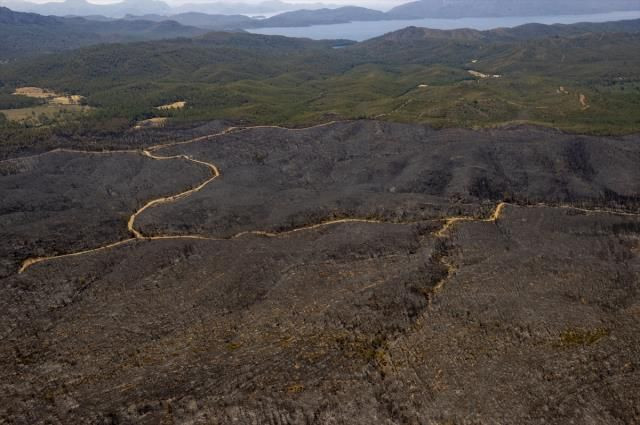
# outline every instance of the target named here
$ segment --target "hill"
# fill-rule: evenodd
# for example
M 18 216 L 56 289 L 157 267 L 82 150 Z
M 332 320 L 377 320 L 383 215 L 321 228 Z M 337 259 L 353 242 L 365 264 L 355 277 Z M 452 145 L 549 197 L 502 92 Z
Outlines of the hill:
M 201 29 L 182 25 L 174 21 L 155 22 L 138 20 L 134 21 L 93 21 L 82 18 L 63 18 L 51 16 L 42 16 L 37 14 L 16 12 L 0 6 L 0 36 L 3 41 L 0 45 L 0 60 L 7 60 L 19 57 L 61 51 L 99 43 L 134 41 L 181 37 L 191 37 L 206 32 Z
M 160 15 L 143 15 L 139 16 L 131 15 L 127 15 L 122 19 L 129 20 L 141 20 L 159 22 L 171 20 L 179 23 L 183 25 L 207 29 L 218 30 L 246 28 L 252 27 L 257 21 L 249 17 L 242 15 L 233 15 L 209 14 L 194 12 L 187 12 L 168 16 Z
M 595 0 L 573 0 L 565 1 L 543 0 L 534 2 L 522 0 L 423 0 L 402 4 L 384 13 L 375 10 L 348 6 L 352 11 L 344 10 L 335 14 L 326 10 L 342 8 L 337 5 L 318 3 L 289 3 L 278 0 L 263 1 L 256 3 L 230 2 L 208 2 L 188 3 L 173 7 L 161 0 L 128 0 L 107 4 L 96 4 L 83 0 L 66 0 L 59 2 L 34 3 L 22 0 L 0 0 L 0 5 L 18 11 L 60 16 L 102 16 L 110 18 L 122 18 L 128 15 L 136 16 L 155 15 L 170 17 L 174 15 L 197 13 L 217 15 L 271 15 L 275 13 L 292 12 L 297 14 L 283 16 L 281 22 L 269 26 L 303 26 L 324 23 L 338 23 L 359 20 L 414 19 L 425 18 L 450 18 L 504 16 L 546 16 L 566 14 L 583 14 L 630 10 L 638 10 L 638 3 L 634 0 L 611 0 L 606 2 Z M 215 28 L 208 23 L 206 28 Z M 358 12 L 354 9 L 365 9 Z
M 159 14 L 168 13 L 171 9 L 166 2 L 155 0 L 125 0 L 109 4 L 98 4 L 82 0 L 67 0 L 56 2 L 35 3 L 21 0 L 3 0 L 0 4 L 17 11 L 36 13 L 44 15 L 53 15 L 62 17 L 69 16 L 81 16 L 100 15 L 114 18 L 118 18 L 128 14 L 134 14 L 139 15 L 153 13 Z
M 594 0 L 569 0 L 565 1 L 547 0 L 532 1 L 520 0 L 486 0 L 482 1 L 468 0 L 421 0 L 400 5 L 387 12 L 388 18 L 397 19 L 442 18 L 482 17 L 503 16 L 542 16 L 568 14 L 585 14 L 627 10 L 638 10 L 639 6 L 636 0 L 613 0 L 605 2 Z
M 243 15 L 232 15 L 210 14 L 191 12 L 165 16 L 161 15 L 145 15 L 139 16 L 127 15 L 125 19 L 149 20 L 158 22 L 166 20 L 172 20 L 187 25 L 214 30 L 229 30 L 274 27 L 297 27 L 343 23 L 355 21 L 371 21 L 386 20 L 386 15 L 382 12 L 361 7 L 348 6 L 331 9 L 327 8 L 310 10 L 299 10 L 283 13 L 264 19 L 251 18 Z
M 195 38 L 97 46 L 19 62 L 0 67 L 1 90 L 7 109 L 13 102 L 10 95 L 16 87 L 37 86 L 63 93 L 81 94 L 95 111 L 92 129 L 111 128 L 116 121 L 118 130 L 134 126 L 137 121 L 159 116 L 172 118 L 175 124 L 222 118 L 252 123 L 302 125 L 340 118 L 376 118 L 402 122 L 425 123 L 439 127 L 492 127 L 525 122 L 573 131 L 593 133 L 626 133 L 640 131 L 640 58 L 632 53 L 640 48 L 638 21 L 618 23 L 553 26 L 535 25 L 481 32 L 470 30 L 440 31 L 410 28 L 357 44 L 340 41 L 317 41 L 240 33 L 215 32 Z M 158 111 L 153 107 L 178 101 L 186 103 L 187 107 L 178 111 Z
M 383 42 L 393 42 L 404 43 L 425 41 L 431 39 L 485 42 L 504 42 L 523 41 L 541 39 L 552 37 L 565 37 L 578 36 L 593 33 L 599 34 L 608 33 L 640 33 L 640 19 L 598 23 L 555 24 L 551 25 L 532 23 L 510 28 L 499 28 L 483 31 L 465 28 L 450 30 L 442 30 L 416 27 L 412 26 L 365 41 L 360 45 L 374 45 Z
M 360 120 L 300 129 L 202 127 L 189 136 L 166 129 L 153 135 L 170 139 L 164 146 L 149 134 L 118 153 L 82 144 L 79 151 L 58 151 L 0 162 L 0 337 L 0 421 L 13 424 L 319 424 L 463 424 L 468 417 L 478 424 L 635 424 L 640 418 L 640 336 L 638 276 L 640 269 L 640 137 L 588 137 L 524 126 L 490 131 L 436 130 L 423 126 Z
M 233 15 L 237 14 L 252 15 L 271 15 L 277 13 L 302 9 L 311 9 L 336 8 L 341 6 L 334 4 L 317 2 L 313 3 L 306 2 L 302 3 L 292 3 L 279 0 L 267 0 L 255 2 L 229 1 L 202 2 L 181 4 L 173 8 L 173 13 L 182 13 L 195 12 L 211 14 L 220 14 Z
M 382 12 L 361 7 L 348 6 L 334 9 L 302 10 L 287 12 L 266 19 L 258 20 L 254 20 L 252 27 L 294 27 L 330 24 L 345 23 L 353 21 L 376 21 L 385 19 L 385 14 Z
M 300 39 L 233 32 L 212 32 L 188 38 L 97 45 L 0 63 L 0 424 L 276 424 L 280 425 L 463 424 L 640 424 L 640 49 L 639 21 L 596 25 L 550 26 L 528 25 L 512 29 L 439 31 L 412 27 L 361 43 Z M 70 28 L 68 20 L 9 14 L 0 26 L 47 27 L 53 39 Z M 119 27 L 181 24 L 138 21 L 79 21 L 99 36 Z
M 304 3 L 300 4 L 284 2 L 279 0 L 271 0 L 259 2 L 209 2 L 187 3 L 171 6 L 166 2 L 157 0 L 125 0 L 104 4 L 82 0 L 69 0 L 38 3 L 22 0 L 0 0 L 0 6 L 4 6 L 16 11 L 36 13 L 44 15 L 67 16 L 102 16 L 110 18 L 122 18 L 128 15 L 143 15 L 152 14 L 166 16 L 185 13 L 203 13 L 219 15 L 223 14 L 227 15 L 248 14 L 256 15 L 263 14 L 271 14 L 303 8 L 310 9 L 334 8 L 340 6 L 321 3 Z

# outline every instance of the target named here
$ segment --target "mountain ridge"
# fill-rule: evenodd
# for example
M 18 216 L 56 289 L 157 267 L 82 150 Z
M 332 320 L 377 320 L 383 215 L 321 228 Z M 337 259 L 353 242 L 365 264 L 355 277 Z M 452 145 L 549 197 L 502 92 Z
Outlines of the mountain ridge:
M 102 116 L 123 118 L 123 126 L 154 116 L 154 106 L 183 101 L 189 106 L 175 114 L 182 122 L 230 117 L 246 122 L 265 124 L 284 122 L 306 124 L 338 119 L 386 117 L 394 120 L 427 123 L 437 126 L 499 126 L 510 123 L 527 122 L 575 131 L 628 133 L 638 131 L 639 58 L 629 54 L 640 47 L 640 19 L 631 22 L 558 26 L 527 26 L 483 32 L 470 30 L 440 31 L 411 28 L 365 42 L 319 41 L 236 32 L 211 32 L 198 37 L 89 47 L 52 56 L 44 56 L 0 67 L 0 75 L 7 97 L 16 87 L 35 86 L 85 96 L 88 105 L 100 109 Z
M 35 3 L 23 0 L 1 0 L 0 5 L 16 11 L 59 16 L 85 16 L 100 15 L 110 18 L 122 18 L 127 15 L 145 15 L 149 14 L 168 15 L 190 12 L 222 14 L 228 15 L 241 14 L 255 15 L 260 14 L 271 14 L 305 8 L 309 9 L 334 8 L 340 6 L 331 4 L 319 3 L 302 4 L 289 3 L 278 0 L 263 1 L 255 4 L 239 2 L 231 3 L 221 2 L 199 3 L 189 3 L 174 7 L 161 0 L 124 0 L 115 3 L 103 4 L 92 3 L 85 0 L 67 0 L 59 2 Z
M 128 15 L 138 16 L 151 15 L 165 16 L 170 20 L 172 16 L 191 12 L 215 15 L 265 15 L 291 13 L 269 23 L 268 19 L 254 21 L 252 26 L 303 26 L 330 23 L 342 23 L 361 20 L 404 20 L 428 18 L 442 18 L 453 19 L 469 17 L 546 16 L 566 14 L 586 14 L 619 11 L 640 10 L 640 5 L 634 0 L 611 0 L 605 3 L 589 0 L 584 1 L 572 0 L 561 2 L 550 0 L 543 0 L 533 3 L 520 0 L 487 0 L 480 3 L 470 0 L 421 0 L 402 4 L 384 12 L 369 8 L 352 5 L 339 5 L 319 3 L 289 3 L 279 0 L 270 0 L 255 4 L 215 2 L 207 3 L 190 3 L 174 7 L 161 0 L 147 0 L 139 1 L 129 0 L 108 4 L 94 4 L 84 0 L 66 0 L 62 2 L 34 3 L 24 0 L 2 0 L 0 5 L 18 11 L 60 16 L 95 16 L 100 15 L 110 18 L 122 18 Z M 337 12 L 329 12 L 343 9 Z
M 561 36 L 583 35 L 587 33 L 640 33 L 640 19 L 632 19 L 612 22 L 594 23 L 587 22 L 572 24 L 545 24 L 531 23 L 508 28 L 503 27 L 486 30 L 480 30 L 465 28 L 446 30 L 435 29 L 412 26 L 385 34 L 363 42 L 364 44 L 385 41 L 415 41 L 433 38 L 447 39 L 465 41 L 501 41 L 528 40 L 548 37 Z
M 640 9 L 638 2 L 633 0 L 611 0 L 606 2 L 600 2 L 593 0 L 567 0 L 559 2 L 554 0 L 541 0 L 533 2 L 506 0 L 486 0 L 481 2 L 470 0 L 419 0 L 397 6 L 388 11 L 387 16 L 392 19 L 405 19 L 438 18 L 452 19 L 470 17 L 495 17 L 518 16 L 543 16 L 567 14 L 587 14 Z
M 16 12 L 0 6 L 0 37 L 4 40 L 0 45 L 0 60 L 8 60 L 31 55 L 56 52 L 101 43 L 149 40 L 178 37 L 191 37 L 204 34 L 206 30 L 181 24 L 170 20 L 159 22 L 136 20 L 93 21 L 78 17 L 68 18 L 53 16 L 47 16 L 31 13 Z

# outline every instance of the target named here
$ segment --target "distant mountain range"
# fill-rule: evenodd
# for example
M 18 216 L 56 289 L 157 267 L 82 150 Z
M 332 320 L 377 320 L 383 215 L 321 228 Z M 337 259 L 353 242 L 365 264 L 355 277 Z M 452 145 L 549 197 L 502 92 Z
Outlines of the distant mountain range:
M 379 21 L 387 19 L 386 13 L 370 9 L 352 6 L 347 6 L 334 9 L 302 10 L 287 12 L 265 19 L 253 21 L 253 27 L 294 27 L 315 25 L 345 23 L 355 21 Z
M 145 15 L 154 14 L 166 16 L 191 12 L 214 14 L 221 14 L 270 15 L 275 13 L 303 8 L 308 9 L 335 8 L 340 6 L 320 3 L 308 4 L 301 4 L 289 3 L 278 0 L 269 0 L 258 3 L 228 2 L 196 3 L 184 4 L 173 8 L 163 1 L 157 0 L 124 0 L 118 3 L 106 4 L 96 4 L 83 0 L 66 0 L 61 2 L 35 3 L 23 0 L 0 0 L 0 5 L 15 11 L 37 13 L 43 15 L 68 16 L 101 16 L 109 18 L 121 18 L 127 15 Z
M 0 0 L 0 5 L 16 11 L 37 13 L 43 15 L 119 18 L 131 16 L 157 15 L 167 18 L 188 13 L 199 13 L 217 15 L 271 15 L 282 12 L 297 11 L 296 15 L 290 15 L 273 21 L 273 26 L 300 26 L 323 23 L 332 23 L 365 20 L 440 18 L 480 17 L 495 16 L 536 16 L 566 14 L 583 14 L 630 10 L 640 10 L 639 0 L 539 0 L 533 1 L 515 0 L 421 0 L 407 3 L 396 7 L 385 13 L 361 7 L 350 7 L 346 8 L 335 5 L 320 3 L 290 3 L 279 0 L 267 0 L 259 3 L 229 2 L 219 1 L 208 3 L 189 3 L 174 7 L 160 0 L 126 0 L 110 4 L 96 4 L 83 0 L 66 0 L 61 2 L 35 3 L 23 0 Z M 334 15 L 326 9 L 341 9 Z
M 282 12 L 302 9 L 313 10 L 328 8 L 337 8 L 341 5 L 330 4 L 317 2 L 318 3 L 291 3 L 278 0 L 268 0 L 257 3 L 231 2 L 222 1 L 207 3 L 189 3 L 174 7 L 172 10 L 174 14 L 193 12 L 212 14 L 221 14 L 232 15 L 236 14 L 253 15 L 271 15 Z
M 129 15 L 122 19 L 113 19 L 102 16 L 74 17 L 45 16 L 33 13 L 16 12 L 0 6 L 0 63 L 22 57 L 57 52 L 102 43 L 113 43 L 167 39 L 179 37 L 192 37 L 202 35 L 210 31 L 235 30 L 265 26 L 310 25 L 316 23 L 331 23 L 342 20 L 350 20 L 357 16 L 370 20 L 380 19 L 383 13 L 362 8 L 350 7 L 317 10 L 317 13 L 306 11 L 290 12 L 265 19 L 256 19 L 241 15 L 211 15 L 193 12 L 173 15 L 169 17 L 163 15 L 151 14 L 137 16 Z
M 530 41 L 553 37 L 570 37 L 591 34 L 623 33 L 634 34 L 640 34 L 640 19 L 596 23 L 555 24 L 551 25 L 532 23 L 509 28 L 498 28 L 484 31 L 465 28 L 461 29 L 445 30 L 416 27 L 412 26 L 361 42 L 357 46 L 368 48 L 372 46 L 383 46 L 390 49 L 388 53 L 392 50 L 391 46 L 395 43 L 400 43 L 405 45 L 416 42 L 423 42 L 433 40 L 467 42 L 473 41 L 494 43 L 501 42 Z
M 423 0 L 418 2 L 408 3 L 385 12 L 361 7 L 349 6 L 334 8 L 308 9 L 286 12 L 264 19 L 257 19 L 242 15 L 207 14 L 194 12 L 164 15 L 128 15 L 124 19 L 141 19 L 157 21 L 166 20 L 174 20 L 182 24 L 217 30 L 227 30 L 278 27 L 301 27 L 314 25 L 335 24 L 363 21 L 405 20 L 431 17 L 448 18 L 471 16 L 535 16 L 544 15 L 544 11 L 556 10 L 558 14 L 581 14 L 623 10 L 640 10 L 640 4 L 635 0 L 612 0 L 605 4 L 597 4 L 588 0 L 579 2 L 570 0 L 552 8 L 541 9 L 539 4 L 533 5 L 516 0 L 487 0 L 481 4 L 488 6 L 485 11 L 471 0 Z M 507 3 L 504 8 L 498 7 L 503 3 Z
M 157 22 L 171 20 L 184 25 L 213 30 L 234 30 L 270 27 L 291 27 L 342 23 L 354 21 L 376 21 L 386 19 L 385 13 L 361 7 L 347 6 L 334 9 L 302 10 L 287 12 L 263 19 L 257 19 L 242 15 L 235 15 L 207 14 L 195 12 L 189 12 L 167 16 L 154 14 L 136 16 L 132 15 L 125 16 L 124 20 L 145 20 Z
M 542 16 L 568 14 L 584 14 L 631 10 L 640 10 L 640 2 L 636 0 L 539 0 L 532 1 L 518 0 L 420 0 L 397 6 L 386 13 L 388 17 L 394 19 L 439 18 L 486 17 L 521 16 Z
M 152 40 L 179 37 L 191 37 L 203 34 L 206 30 L 180 24 L 174 21 L 155 22 L 139 20 L 93 21 L 82 18 L 67 18 L 51 16 L 46 16 L 30 13 L 15 12 L 0 6 L 0 60 L 4 61 L 30 55 L 56 52 L 101 43 Z
M 212 30 L 231 30 L 254 27 L 257 20 L 244 15 L 234 15 L 208 14 L 196 12 L 187 12 L 169 16 L 154 14 L 150 14 L 137 16 L 133 15 L 126 15 L 123 19 L 128 21 L 135 20 L 141 20 L 157 22 L 161 22 L 171 20 L 187 26 L 192 26 Z
M 177 13 L 164 2 L 156 0 L 126 0 L 120 3 L 101 5 L 92 4 L 82 0 L 67 0 L 61 3 L 34 4 L 18 0 L 5 0 L 4 3 L 36 9 L 47 15 L 81 15 L 86 17 L 70 17 L 48 16 L 32 13 L 15 12 L 7 8 L 0 7 L 0 60 L 4 61 L 40 53 L 50 53 L 100 43 L 163 39 L 177 37 L 191 37 L 215 30 L 239 30 L 272 27 L 297 27 L 324 24 L 335 24 L 356 21 L 377 21 L 414 18 L 427 16 L 442 17 L 477 16 L 483 14 L 492 16 L 509 15 L 536 15 L 551 11 L 558 13 L 584 13 L 639 9 L 638 0 L 608 0 L 607 4 L 590 0 L 569 0 L 561 2 L 545 0 L 533 3 L 516 0 L 483 0 L 481 8 L 476 0 L 424 0 L 399 6 L 386 13 L 366 8 L 351 6 L 285 12 L 268 18 L 254 18 L 239 14 L 208 14 L 200 12 L 189 12 Z M 277 0 L 261 3 L 262 7 L 282 7 L 294 5 Z M 221 3 L 196 5 L 205 9 Z M 119 19 L 111 18 L 121 14 L 125 17 Z
M 600 0 L 539 0 L 535 2 L 519 0 L 421 0 L 400 5 L 386 12 L 361 7 L 328 5 L 322 3 L 306 4 L 287 3 L 280 0 L 269 0 L 254 4 L 237 2 L 189 3 L 173 8 L 161 0 L 130 0 L 109 4 L 95 4 L 82 0 L 71 0 L 38 4 L 22 0 L 0 0 L 0 4 L 13 10 L 47 15 L 84 17 L 96 21 L 106 21 L 123 18 L 127 20 L 144 20 L 157 22 L 172 20 L 184 25 L 220 30 L 274 27 L 296 27 L 323 24 L 333 24 L 357 21 L 377 21 L 399 19 L 481 17 L 492 16 L 534 16 L 566 14 L 583 14 L 640 9 L 639 0 L 609 0 L 605 2 Z M 246 15 L 270 15 L 283 11 L 287 11 L 264 19 L 253 18 Z
M 121 17 L 127 14 L 137 15 L 151 13 L 165 14 L 173 12 L 170 6 L 163 1 L 155 0 L 126 0 L 120 3 L 106 4 L 96 4 L 90 3 L 85 0 L 66 0 L 62 2 L 51 2 L 38 4 L 22 0 L 1 0 L 0 5 L 15 11 L 37 13 L 43 15 L 68 16 L 80 16 L 101 15 L 107 17 Z

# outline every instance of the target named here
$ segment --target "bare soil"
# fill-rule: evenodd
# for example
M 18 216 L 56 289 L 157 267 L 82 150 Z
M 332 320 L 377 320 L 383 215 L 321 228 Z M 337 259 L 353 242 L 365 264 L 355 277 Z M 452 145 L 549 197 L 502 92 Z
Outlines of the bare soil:
M 157 107 L 156 109 L 163 110 L 181 109 L 185 107 L 187 103 L 184 101 L 178 101 L 170 104 L 162 105 Z

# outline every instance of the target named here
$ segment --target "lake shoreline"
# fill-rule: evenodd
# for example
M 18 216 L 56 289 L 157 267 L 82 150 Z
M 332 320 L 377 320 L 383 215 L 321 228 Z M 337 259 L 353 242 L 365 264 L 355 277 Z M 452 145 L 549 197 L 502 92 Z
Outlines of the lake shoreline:
M 635 19 L 640 19 L 640 10 L 591 14 L 573 15 L 536 16 L 488 17 L 449 19 L 431 19 L 367 21 L 356 21 L 348 23 L 338 24 L 315 25 L 303 27 L 273 27 L 250 29 L 245 29 L 252 34 L 277 35 L 318 40 L 327 39 L 344 39 L 356 41 L 362 41 L 404 28 L 412 26 L 446 30 L 465 28 L 480 30 L 487 30 L 504 27 L 514 27 L 529 23 L 552 24 L 570 24 L 582 22 L 602 22 Z

